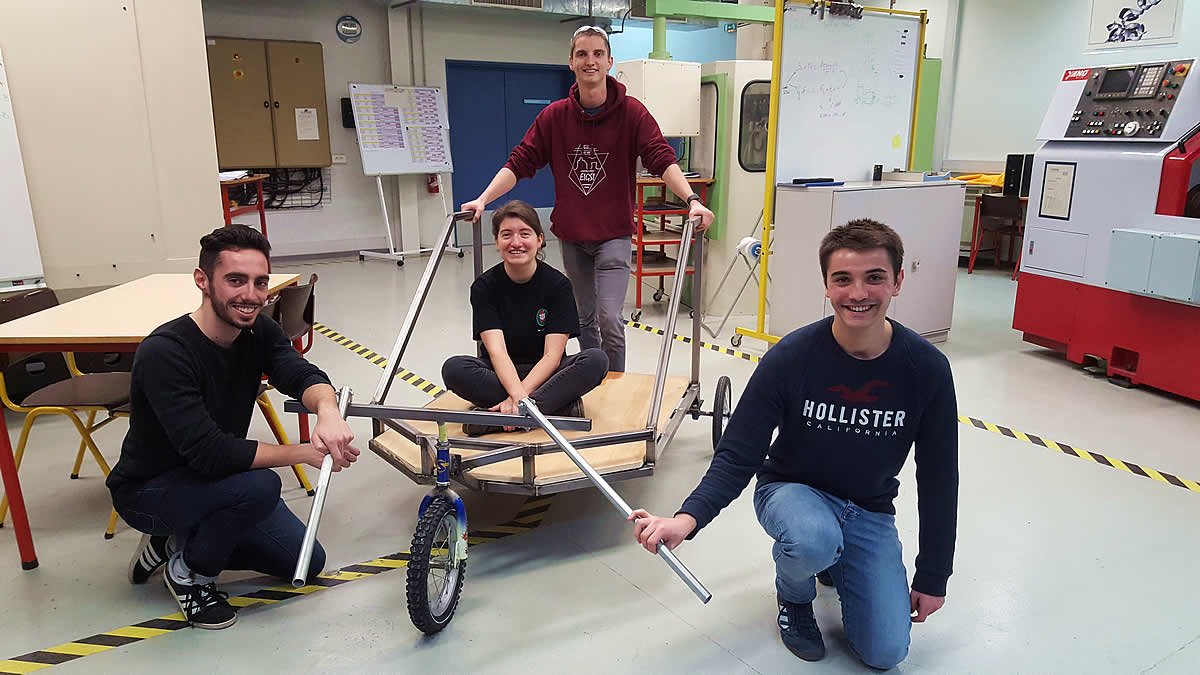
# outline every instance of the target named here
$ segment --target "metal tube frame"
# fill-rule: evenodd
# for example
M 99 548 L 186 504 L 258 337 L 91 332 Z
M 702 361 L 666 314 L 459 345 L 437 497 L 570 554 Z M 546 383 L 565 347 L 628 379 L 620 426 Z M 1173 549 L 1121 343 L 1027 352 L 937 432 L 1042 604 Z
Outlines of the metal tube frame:
M 551 438 L 601 492 L 627 519 L 632 515 L 633 511 L 623 499 L 578 452 L 572 445 L 541 412 L 531 398 L 525 398 L 520 401 L 519 408 L 535 420 Z M 657 553 L 704 604 L 711 600 L 712 594 L 703 585 L 674 555 L 668 548 L 660 543 L 657 548 Z
M 306 584 L 318 528 L 332 473 L 333 461 L 332 455 L 326 454 L 322 462 L 316 489 L 305 531 L 292 582 L 294 587 L 299 588 Z M 343 386 L 339 393 L 339 413 L 342 419 L 346 418 L 347 410 L 351 403 L 352 394 L 349 386 Z

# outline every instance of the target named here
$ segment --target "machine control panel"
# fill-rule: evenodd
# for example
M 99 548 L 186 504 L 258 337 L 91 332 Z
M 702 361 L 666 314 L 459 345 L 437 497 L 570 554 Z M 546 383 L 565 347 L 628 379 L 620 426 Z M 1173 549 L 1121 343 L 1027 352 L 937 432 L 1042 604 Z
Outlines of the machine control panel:
M 1163 130 L 1174 110 L 1193 63 L 1192 59 L 1161 61 L 1119 66 L 1088 68 L 1069 70 L 1064 74 L 1064 83 L 1076 80 L 1082 87 L 1063 138 L 1089 138 L 1095 136 L 1106 136 L 1112 139 L 1130 139 L 1147 140 L 1161 138 Z

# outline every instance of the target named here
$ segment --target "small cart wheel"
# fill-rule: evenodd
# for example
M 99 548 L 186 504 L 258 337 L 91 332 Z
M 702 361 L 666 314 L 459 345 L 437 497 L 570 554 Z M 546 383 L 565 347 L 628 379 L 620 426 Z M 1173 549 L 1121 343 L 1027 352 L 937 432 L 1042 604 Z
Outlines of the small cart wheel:
M 664 291 L 661 289 L 659 289 L 654 292 L 653 297 L 654 302 L 661 302 L 664 296 Z
M 631 313 L 631 321 L 638 322 L 642 316 L 642 310 L 638 309 Z
M 365 260 L 365 256 L 361 255 L 359 255 L 358 258 L 359 262 L 364 262 Z
M 399 259 L 396 264 L 397 264 L 398 267 L 402 267 L 404 265 L 404 261 L 403 259 Z
M 742 342 L 742 334 L 734 334 L 731 338 L 731 343 L 733 347 L 739 347 Z
M 465 252 L 464 252 L 460 250 L 457 254 L 457 257 L 461 259 L 462 258 L 465 256 Z
M 418 629 L 427 634 L 435 634 L 447 626 L 457 607 L 465 578 L 466 564 L 465 554 L 460 556 L 460 545 L 466 533 L 461 530 L 454 506 L 448 499 L 438 498 L 431 501 L 418 522 L 410 547 L 411 559 L 407 567 L 407 605 L 411 620 Z
M 714 397 L 712 438 L 714 452 L 717 447 L 723 434 L 724 425 L 731 414 L 731 382 L 728 376 L 721 376 L 718 381 Z
M 693 309 L 691 310 L 689 310 L 689 318 L 695 318 L 695 310 Z

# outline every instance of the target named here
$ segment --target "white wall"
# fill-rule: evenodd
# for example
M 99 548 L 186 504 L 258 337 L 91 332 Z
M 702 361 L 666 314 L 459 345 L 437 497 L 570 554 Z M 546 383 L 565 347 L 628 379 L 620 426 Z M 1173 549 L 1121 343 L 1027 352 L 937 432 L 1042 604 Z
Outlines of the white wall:
M 666 48 L 673 60 L 704 63 L 735 59 L 737 38 L 736 32 L 726 32 L 722 27 L 702 28 L 667 22 Z M 623 33 L 610 35 L 613 57 L 616 62 L 647 58 L 652 49 L 653 25 L 651 21 L 636 21 L 631 19 L 626 21 Z M 614 21 L 613 28 L 620 30 L 620 21 Z
M 268 230 L 275 255 L 313 254 L 386 247 L 386 240 L 374 177 L 364 176 L 354 129 L 342 128 L 340 99 L 348 95 L 348 83 L 391 83 L 388 8 L 373 0 L 344 0 L 335 4 L 314 0 L 203 0 L 204 31 L 207 36 L 313 41 L 322 43 L 331 152 L 347 156 L 347 164 L 331 166 L 332 202 L 313 209 L 276 210 L 267 212 Z M 347 14 L 355 16 L 362 25 L 362 37 L 355 43 L 343 43 L 334 32 L 337 18 Z M 395 214 L 394 182 L 384 180 L 391 214 Z M 238 221 L 257 225 L 257 214 L 239 217 Z
M 47 284 L 58 290 L 113 285 L 156 272 L 185 272 L 194 268 L 201 236 L 221 224 L 216 155 L 199 0 L 5 0 L 0 3 L 0 47 L 4 54 L 28 186 Z
M 1065 69 L 1173 58 L 1200 56 L 1200 2 L 1185 2 L 1180 23 L 1180 42 L 1174 46 L 1134 47 L 1088 53 L 1086 43 L 1091 0 L 1010 0 L 1001 4 L 990 0 L 962 0 L 961 28 L 947 160 L 952 164 L 987 166 L 979 163 L 994 163 L 993 170 L 1002 170 L 1006 154 L 1033 152 L 1037 146 L 1035 136 L 1054 91 Z

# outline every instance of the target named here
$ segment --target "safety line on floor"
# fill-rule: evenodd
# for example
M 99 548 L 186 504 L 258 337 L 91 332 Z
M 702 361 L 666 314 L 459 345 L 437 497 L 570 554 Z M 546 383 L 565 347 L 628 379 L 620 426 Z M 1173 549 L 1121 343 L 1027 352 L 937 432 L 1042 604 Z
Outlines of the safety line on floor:
M 25 674 L 173 632 L 190 626 L 179 612 L 167 615 L 0 661 L 0 675 Z M 411 558 L 408 550 L 350 565 L 319 575 L 313 583 L 300 588 L 293 588 L 290 583 L 271 586 L 228 599 L 231 605 L 241 608 L 257 605 L 271 605 L 360 579 L 377 575 L 407 566 Z M 467 532 L 469 544 L 476 546 L 536 529 L 543 521 L 552 504 L 552 496 L 528 497 L 514 518 L 504 523 Z M 154 575 L 149 583 L 155 583 L 160 575 Z
M 1030 433 L 1020 431 L 960 414 L 959 421 L 963 424 L 1049 449 L 1058 451 L 1064 454 L 1146 478 L 1152 479 L 1166 484 L 1200 493 L 1200 483 L 1165 472 L 1142 466 L 1135 463 L 1112 458 L 1102 454 L 1046 439 Z
M 388 358 L 337 332 L 320 323 L 314 322 L 314 332 L 328 338 L 337 344 L 346 348 L 380 368 L 386 368 L 388 364 Z M 398 379 L 434 397 L 438 397 L 445 391 L 432 382 L 402 367 L 395 373 Z
M 700 346 L 706 349 L 752 362 L 756 363 L 762 360 L 760 356 L 721 346 L 701 341 Z M 634 321 L 625 320 L 624 323 L 633 328 L 642 330 L 660 336 L 665 336 L 664 330 Z M 692 342 L 692 338 L 675 334 L 674 339 L 681 342 L 689 344 Z

